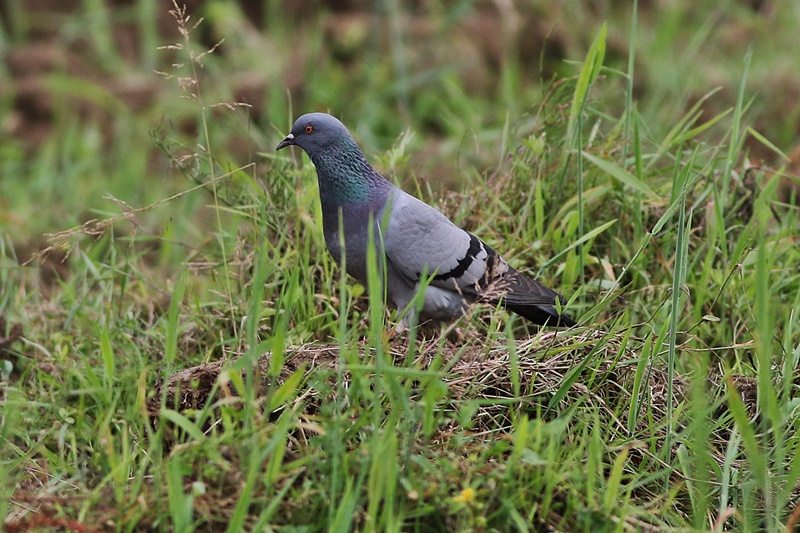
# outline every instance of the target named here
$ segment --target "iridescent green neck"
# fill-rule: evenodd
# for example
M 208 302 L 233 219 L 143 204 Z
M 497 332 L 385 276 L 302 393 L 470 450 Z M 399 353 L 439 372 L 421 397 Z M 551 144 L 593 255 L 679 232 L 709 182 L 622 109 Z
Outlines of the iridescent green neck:
M 315 153 L 311 158 L 317 170 L 321 197 L 323 204 L 329 204 L 337 206 L 344 206 L 356 203 L 364 203 L 376 198 L 376 194 L 384 189 L 388 184 L 368 163 L 351 137 L 334 143 Z

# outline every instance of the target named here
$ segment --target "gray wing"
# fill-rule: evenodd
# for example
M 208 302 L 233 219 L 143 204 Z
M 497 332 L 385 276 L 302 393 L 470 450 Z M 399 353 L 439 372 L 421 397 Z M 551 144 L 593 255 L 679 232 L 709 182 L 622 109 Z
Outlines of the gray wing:
M 385 221 L 382 233 L 385 253 L 399 273 L 411 282 L 420 281 L 423 272 L 434 276 L 431 285 L 476 295 L 487 272 L 487 263 L 490 249 L 476 237 L 458 227 L 436 209 L 398 189 L 390 199 L 388 206 L 390 212 Z M 501 260 L 507 270 L 507 265 Z
M 387 206 L 390 211 L 384 222 L 385 228 L 382 232 L 384 248 L 387 257 L 397 271 L 412 285 L 421 279 L 423 271 L 434 276 L 430 285 L 456 291 L 473 300 L 496 303 L 501 301 L 504 306 L 538 324 L 553 323 L 564 326 L 575 325 L 574 321 L 567 316 L 559 315 L 554 307 L 556 301 L 565 302 L 562 296 L 533 279 L 513 269 L 492 249 L 475 236 L 459 228 L 436 209 L 398 189 Z

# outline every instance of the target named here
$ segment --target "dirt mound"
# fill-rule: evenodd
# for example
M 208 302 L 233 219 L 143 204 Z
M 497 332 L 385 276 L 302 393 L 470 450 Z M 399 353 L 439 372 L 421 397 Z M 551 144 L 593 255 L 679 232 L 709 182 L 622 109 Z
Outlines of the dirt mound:
M 517 343 L 513 357 L 505 344 L 488 349 L 480 344 L 461 346 L 450 343 L 442 344 L 432 340 L 422 344 L 412 367 L 416 370 L 437 372 L 448 389 L 448 401 L 455 405 L 470 400 L 479 400 L 474 419 L 477 430 L 483 425 L 495 427 L 506 425 L 509 405 L 562 411 L 578 401 L 597 407 L 626 433 L 625 423 L 614 416 L 621 402 L 632 402 L 631 390 L 653 415 L 659 419 L 665 416 L 668 389 L 666 371 L 658 365 L 641 366 L 637 355 L 623 345 L 623 338 L 596 332 L 571 334 L 545 332 Z M 224 401 L 227 406 L 241 401 L 241 393 L 232 384 L 227 371 L 240 360 L 233 359 L 200 365 L 175 372 L 166 381 L 160 380 L 148 401 L 148 409 L 155 423 L 163 405 L 178 411 L 203 409 L 210 402 Z M 279 375 L 270 380 L 271 353 L 260 357 L 256 364 L 256 398 L 261 399 L 302 368 L 305 380 L 319 372 L 325 380 L 336 381 L 336 370 L 341 364 L 345 390 L 353 377 L 347 363 L 340 360 L 340 351 L 337 345 L 304 345 L 287 348 Z M 323 399 L 314 387 L 301 396 L 305 413 L 314 414 Z M 403 343 L 389 350 L 397 366 L 405 364 L 407 346 Z M 359 355 L 367 369 L 374 361 L 368 347 L 360 346 Z M 676 378 L 673 390 L 679 400 L 684 396 L 685 384 L 681 378 Z

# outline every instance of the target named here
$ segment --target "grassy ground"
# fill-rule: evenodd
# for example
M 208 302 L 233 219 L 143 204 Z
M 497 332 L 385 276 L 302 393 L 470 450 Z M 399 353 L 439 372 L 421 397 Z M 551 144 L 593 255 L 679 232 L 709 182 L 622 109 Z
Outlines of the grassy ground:
M 99 11 L 88 0 L 78 12 L 35 17 L 17 5 L 1 36 L 15 92 L 1 92 L 6 116 L 0 146 L 0 511 L 6 531 L 270 530 L 491 531 L 796 531 L 800 522 L 800 330 L 800 251 L 790 152 L 798 136 L 800 106 L 790 95 L 800 84 L 791 68 L 800 14 L 792 3 L 692 5 L 587 8 L 569 2 L 516 6 L 422 3 L 416 12 L 390 0 L 371 11 L 295 8 L 267 2 L 257 17 L 226 3 L 205 3 L 187 24 L 160 12 L 163 6 L 144 0 Z M 322 108 L 342 117 L 377 168 L 487 241 L 511 262 L 567 295 L 580 327 L 567 331 L 536 331 L 502 310 L 478 306 L 449 330 L 431 338 L 391 336 L 394 317 L 335 265 L 324 251 L 314 169 L 303 154 L 272 151 L 297 114 Z M 45 75 L 49 115 L 39 127 L 18 103 L 25 90 L 12 58 L 43 33 L 66 52 Z M 136 28 L 142 48 L 128 55 L 119 40 L 126 26 Z M 92 68 L 76 70 L 74 53 Z M 132 108 L 131 93 L 146 101 Z

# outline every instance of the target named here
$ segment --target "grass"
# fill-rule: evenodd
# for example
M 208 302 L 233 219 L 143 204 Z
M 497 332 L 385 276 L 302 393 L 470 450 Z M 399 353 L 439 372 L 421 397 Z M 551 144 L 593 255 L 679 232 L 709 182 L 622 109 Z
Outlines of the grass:
M 71 531 L 123 530 L 638 531 L 793 531 L 800 520 L 798 397 L 800 282 L 797 207 L 777 201 L 783 169 L 747 163 L 756 150 L 779 161 L 798 103 L 771 132 L 754 128 L 767 104 L 751 87 L 781 42 L 764 42 L 736 56 L 710 37 L 710 20 L 736 21 L 751 32 L 762 22 L 745 10 L 697 12 L 672 5 L 655 33 L 643 32 L 654 12 L 639 5 L 638 19 L 615 12 L 583 32 L 578 63 L 559 63 L 560 77 L 535 83 L 527 61 L 507 48 L 497 86 L 469 91 L 457 70 L 446 65 L 419 70 L 414 39 L 391 3 L 390 63 L 358 46 L 366 41 L 355 18 L 352 37 L 329 54 L 329 37 L 284 13 L 270 12 L 266 33 L 249 33 L 241 13 L 210 4 L 205 11 L 213 39 L 203 45 L 186 14 L 178 12 L 179 44 L 141 57 L 144 69 L 164 61 L 162 105 L 139 115 L 113 103 L 112 131 L 72 115 L 66 99 L 56 110 L 52 133 L 33 155 L 16 142 L 4 143 L 0 253 L 0 514 L 6 531 L 55 528 Z M 377 290 L 365 291 L 327 256 L 322 236 L 314 170 L 303 155 L 271 152 L 295 115 L 321 106 L 342 115 L 372 160 L 411 191 L 570 298 L 569 311 L 582 325 L 566 332 L 536 331 L 503 310 L 479 306 L 441 335 L 394 337 Z M 301 43 L 318 61 L 303 72 L 305 91 L 289 103 L 280 83 L 267 84 L 264 109 L 232 104 L 238 73 L 262 61 L 265 48 L 287 58 L 286 38 Z M 74 16 L 69 34 L 82 33 L 99 49 L 98 68 L 123 71 L 110 31 L 115 20 L 136 20 L 152 46 L 154 3 L 143 1 L 108 17 Z M 673 69 L 713 69 L 724 72 L 723 90 L 680 85 Z M 473 12 L 468 6 L 430 16 L 444 34 Z M 66 73 L 52 90 L 64 97 L 77 91 Z M 460 179 L 458 192 L 444 192 L 433 179 Z M 671 66 L 669 44 L 685 42 Z M 640 76 L 649 84 L 640 101 L 635 97 Z M 2 38 L 25 40 L 24 32 L 10 32 Z M 569 13 L 587 22 L 590 12 Z M 43 243 L 42 232 L 60 233 Z M 631 36 L 621 48 L 614 38 Z

